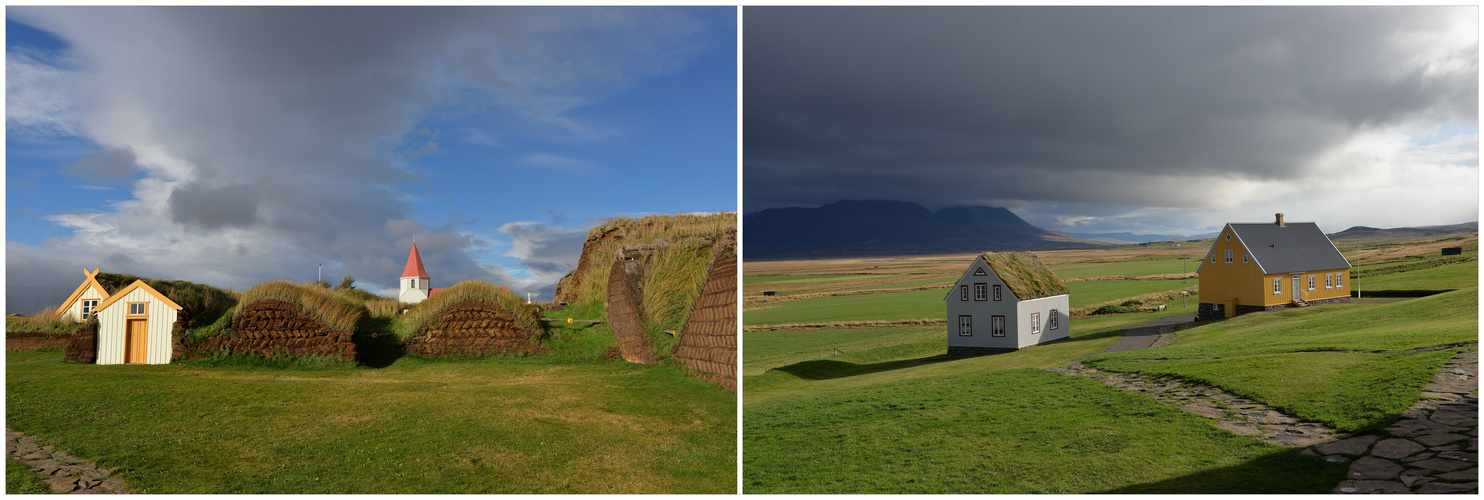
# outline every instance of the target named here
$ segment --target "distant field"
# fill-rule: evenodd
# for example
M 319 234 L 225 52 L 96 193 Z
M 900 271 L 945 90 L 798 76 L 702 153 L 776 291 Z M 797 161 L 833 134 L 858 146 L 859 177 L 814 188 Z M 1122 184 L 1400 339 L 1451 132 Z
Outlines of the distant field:
M 757 325 L 797 323 L 814 323 L 834 321 L 864 321 L 917 319 L 943 316 L 943 298 L 949 293 L 945 288 L 905 292 L 825 297 L 777 303 L 775 308 L 744 312 L 744 325 Z
M 743 286 L 754 285 L 789 283 L 803 283 L 832 282 L 858 280 L 886 277 L 894 277 L 902 275 L 893 274 L 865 275 L 861 274 L 804 274 L 800 275 L 776 275 L 754 276 L 743 276 Z
M 1181 273 L 1182 269 L 1194 273 L 1201 263 L 1200 260 L 1154 260 L 1096 264 L 1074 264 L 1064 265 L 1051 268 L 1060 279 L 1104 276 L 1128 276 L 1132 277 Z
M 1183 287 L 1196 285 L 1197 281 L 1192 279 L 1188 281 L 1176 280 L 1120 280 L 1076 282 L 1064 283 L 1070 292 L 1070 300 L 1072 308 L 1118 299 L 1137 296 L 1149 293 L 1178 290 Z
M 1352 280 L 1352 287 L 1358 284 L 1362 292 L 1369 290 L 1429 290 L 1460 289 L 1478 285 L 1478 261 L 1469 262 L 1407 272 L 1381 275 L 1371 278 L 1362 277 L 1359 281 Z

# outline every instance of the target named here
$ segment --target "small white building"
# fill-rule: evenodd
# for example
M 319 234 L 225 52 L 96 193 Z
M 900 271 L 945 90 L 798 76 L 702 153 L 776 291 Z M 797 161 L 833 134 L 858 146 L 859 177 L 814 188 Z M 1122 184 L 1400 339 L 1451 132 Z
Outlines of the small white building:
M 946 297 L 948 355 L 963 355 L 1012 350 L 1069 337 L 1069 291 L 1036 256 L 1028 252 L 985 253 L 974 260 Z
M 431 280 L 422 263 L 418 250 L 414 241 L 411 248 L 407 262 L 400 280 L 400 290 L 398 298 L 399 302 L 413 304 L 420 302 L 445 288 L 431 288 Z
M 173 326 L 182 307 L 140 280 L 136 281 L 101 302 L 95 312 L 99 320 L 96 364 L 168 364 L 172 358 L 173 336 Z
M 81 322 L 87 320 L 97 308 L 100 302 L 109 296 L 106 289 L 95 279 L 101 268 L 96 268 L 91 273 L 84 267 L 85 280 L 62 304 L 58 309 L 61 318 L 75 322 Z

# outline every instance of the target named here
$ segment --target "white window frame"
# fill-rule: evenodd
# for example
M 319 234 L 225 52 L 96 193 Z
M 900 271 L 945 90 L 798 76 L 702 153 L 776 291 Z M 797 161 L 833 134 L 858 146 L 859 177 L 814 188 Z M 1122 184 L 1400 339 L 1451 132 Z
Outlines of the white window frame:
M 1048 323 L 1047 330 L 1057 330 L 1059 326 L 1058 317 L 1058 310 L 1052 309 L 1049 314 Z
M 1326 279 L 1325 290 L 1329 290 L 1333 289 L 1333 280 L 1334 274 L 1326 274 Z
M 987 293 L 988 293 L 987 289 L 988 285 L 985 283 L 974 283 L 974 301 L 988 301 Z
M 1308 291 L 1316 291 L 1316 275 L 1308 275 L 1307 286 L 1308 284 Z
M 959 336 L 972 336 L 972 315 L 959 315 Z
M 1343 288 L 1343 279 L 1344 273 L 1336 273 L 1336 288 Z
M 1210 256 L 1210 263 L 1212 264 L 1216 264 L 1216 262 L 1217 258 L 1215 253 L 1211 251 Z
M 410 288 L 413 289 L 417 289 L 417 278 L 411 278 L 410 283 Z
M 1032 312 L 1031 315 L 1031 324 L 1032 322 L 1031 334 L 1037 334 L 1041 333 L 1040 312 Z
M 1006 318 L 1002 315 L 991 315 L 992 331 L 992 336 L 997 337 L 1006 337 Z
M 147 315 L 148 308 L 147 306 L 147 302 L 129 302 L 127 305 L 127 316 L 142 316 Z M 135 313 L 135 306 L 139 306 L 140 312 Z
M 1233 255 L 1235 250 L 1231 249 L 1224 249 L 1224 263 L 1228 265 L 1233 264 L 1234 260 Z
M 81 319 L 87 319 L 99 303 L 99 299 L 83 299 L 81 302 Z
M 994 301 L 1000 301 L 1002 298 L 1002 290 L 1001 285 L 996 284 L 994 287 Z
M 1282 295 L 1282 278 L 1273 278 L 1273 295 Z
M 969 289 L 968 285 L 961 285 L 960 287 L 961 297 L 961 301 L 965 301 L 969 300 Z
M 1242 257 L 1242 261 L 1244 265 L 1250 264 L 1249 263 L 1249 254 L 1243 252 Z

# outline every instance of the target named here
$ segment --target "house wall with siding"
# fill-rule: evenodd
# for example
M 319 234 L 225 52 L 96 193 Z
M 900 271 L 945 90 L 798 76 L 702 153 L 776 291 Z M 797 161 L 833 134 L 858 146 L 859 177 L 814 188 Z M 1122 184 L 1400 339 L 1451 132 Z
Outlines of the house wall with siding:
M 1253 306 L 1272 305 L 1271 280 L 1266 278 L 1257 262 L 1251 258 L 1247 249 L 1228 225 L 1217 237 L 1216 242 L 1198 270 L 1199 295 L 1200 302 L 1220 304 L 1235 298 L 1237 305 L 1248 305 Z M 1225 264 L 1225 250 L 1233 250 L 1233 263 Z M 1248 256 L 1247 263 L 1243 263 L 1243 256 Z M 1288 285 L 1284 284 L 1284 290 L 1288 290 Z M 1286 299 L 1283 303 L 1291 302 Z
M 97 312 L 99 321 L 97 364 L 124 364 L 124 357 L 128 306 L 129 302 L 144 302 L 148 304 L 146 310 L 148 321 L 147 327 L 148 335 L 146 350 L 146 364 L 169 364 L 172 353 L 172 331 L 178 312 L 142 288 L 136 288 L 123 297 L 111 303 L 104 309 Z
M 1069 294 L 1064 294 L 1022 301 L 1017 306 L 1017 321 L 1018 343 L 1017 348 L 1022 348 L 1059 339 L 1068 337 L 1070 329 L 1069 304 Z M 1040 333 L 1032 334 L 1033 313 L 1040 313 Z M 1053 314 L 1057 317 L 1057 330 L 1049 329 L 1050 319 Z
M 96 288 L 88 287 L 80 297 L 72 303 L 64 314 L 64 319 L 76 322 L 84 321 L 81 315 L 83 300 L 99 300 L 101 304 L 102 299 L 106 298 L 99 293 Z
M 945 298 L 947 313 L 947 346 L 1017 349 L 1020 344 L 1015 332 L 1018 313 L 1016 296 L 981 258 L 977 258 Z M 1006 317 L 1006 337 L 992 337 L 991 316 L 1002 315 Z M 972 335 L 964 336 L 959 334 L 959 319 L 961 315 L 972 316 L 971 329 Z M 974 285 L 980 283 L 986 284 L 986 300 L 974 301 Z M 994 286 L 1000 286 L 1002 291 L 1001 301 L 994 301 Z M 968 300 L 961 300 L 963 286 L 968 286 Z M 985 275 L 975 276 L 981 270 Z

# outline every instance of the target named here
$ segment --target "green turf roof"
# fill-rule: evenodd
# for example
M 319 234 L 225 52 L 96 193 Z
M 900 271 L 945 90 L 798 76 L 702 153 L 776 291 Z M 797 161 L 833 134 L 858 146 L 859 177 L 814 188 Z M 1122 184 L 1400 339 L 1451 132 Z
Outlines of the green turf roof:
M 981 257 L 1020 300 L 1025 300 L 1070 293 L 1069 291 L 1050 269 L 1038 258 L 1030 252 L 992 252 L 983 254 Z

